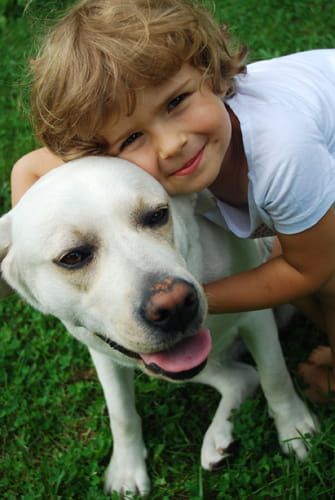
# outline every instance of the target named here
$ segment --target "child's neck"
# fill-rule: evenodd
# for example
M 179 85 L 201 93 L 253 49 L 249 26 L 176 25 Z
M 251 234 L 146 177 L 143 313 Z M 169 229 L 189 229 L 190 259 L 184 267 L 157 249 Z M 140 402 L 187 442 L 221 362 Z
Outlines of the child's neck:
M 232 134 L 230 143 L 222 164 L 220 172 L 216 179 L 209 188 L 212 193 L 219 199 L 232 205 L 239 206 L 247 206 L 248 202 L 248 169 L 247 160 L 244 152 L 242 136 L 239 120 L 228 105 L 227 110 L 229 114 L 232 127 Z

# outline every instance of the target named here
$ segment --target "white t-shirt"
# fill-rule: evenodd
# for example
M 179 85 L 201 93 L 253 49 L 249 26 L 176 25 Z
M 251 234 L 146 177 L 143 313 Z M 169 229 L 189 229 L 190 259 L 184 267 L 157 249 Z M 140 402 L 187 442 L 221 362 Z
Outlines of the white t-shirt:
M 206 216 L 241 237 L 257 237 L 273 234 L 278 231 L 287 234 L 299 233 L 315 225 L 335 202 L 335 49 L 325 49 L 305 52 L 250 64 L 246 75 L 237 75 L 237 94 L 226 101 L 240 121 L 244 149 L 247 158 L 249 183 L 248 194 L 249 212 L 229 205 L 218 200 L 216 209 L 205 214 Z

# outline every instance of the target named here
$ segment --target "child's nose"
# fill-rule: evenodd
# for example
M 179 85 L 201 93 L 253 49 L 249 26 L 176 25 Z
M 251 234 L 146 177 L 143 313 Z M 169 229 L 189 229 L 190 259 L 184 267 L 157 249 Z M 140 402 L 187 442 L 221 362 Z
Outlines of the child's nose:
M 175 130 L 163 130 L 159 139 L 159 157 L 163 160 L 176 156 L 180 153 L 187 141 L 186 135 L 182 132 Z

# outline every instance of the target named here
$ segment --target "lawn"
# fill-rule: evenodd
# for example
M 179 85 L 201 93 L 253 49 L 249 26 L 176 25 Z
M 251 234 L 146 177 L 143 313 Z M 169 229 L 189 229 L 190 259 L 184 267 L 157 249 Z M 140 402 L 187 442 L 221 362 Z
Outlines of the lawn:
M 11 500 L 65 499 L 96 500 L 107 498 L 103 491 L 102 477 L 109 459 L 112 443 L 103 395 L 86 349 L 68 335 L 60 323 L 35 311 L 17 296 L 0 302 L 1 325 L 0 344 L 0 498 Z M 149 452 L 149 466 L 152 482 L 151 500 L 281 499 L 286 500 L 330 499 L 335 497 L 335 429 L 334 406 L 312 408 L 321 420 L 321 432 L 313 441 L 313 447 L 308 458 L 303 462 L 281 455 L 272 421 L 268 416 L 263 394 L 259 390 L 255 397 L 246 401 L 239 413 L 232 415 L 235 425 L 235 435 L 240 447 L 238 455 L 223 470 L 213 473 L 202 471 L 198 463 L 202 437 L 218 402 L 218 395 L 211 389 L 202 386 L 168 384 L 139 374 L 136 381 L 139 413 L 143 416 L 144 432 Z M 14 161 L 34 147 L 27 105 L 27 64 L 34 51 L 44 20 L 53 18 L 58 8 L 67 2 L 34 0 L 25 15 L 21 10 L 26 0 L 1 0 L 0 5 L 0 89 L 0 200 L 2 213 L 10 208 L 10 171 Z M 335 20 L 333 3 L 323 0 L 264 0 L 229 0 L 216 2 L 216 14 L 220 20 L 228 22 L 236 37 L 250 46 L 250 60 L 262 59 L 295 51 L 335 46 Z M 303 318 L 299 317 L 280 335 L 288 365 L 293 377 L 296 366 L 318 342 L 327 342 L 322 334 Z M 294 380 L 300 392 L 299 380 Z

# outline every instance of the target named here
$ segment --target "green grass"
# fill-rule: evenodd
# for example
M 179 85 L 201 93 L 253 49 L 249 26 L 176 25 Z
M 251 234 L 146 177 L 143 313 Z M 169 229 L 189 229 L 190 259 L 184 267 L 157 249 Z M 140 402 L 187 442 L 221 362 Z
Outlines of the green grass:
M 106 498 L 102 485 L 103 472 L 108 462 L 112 444 L 103 395 L 85 348 L 69 336 L 55 319 L 41 316 L 16 296 L 0 303 L 1 326 L 0 341 L 0 498 L 11 500 L 63 499 L 98 500 Z M 239 455 L 220 472 L 208 473 L 199 468 L 199 456 L 202 438 L 218 403 L 218 395 L 209 388 L 190 385 L 178 386 L 151 379 L 139 373 L 137 380 L 138 408 L 144 423 L 144 431 L 149 452 L 149 465 L 153 486 L 151 500 L 281 499 L 286 500 L 330 499 L 335 497 L 335 432 L 334 405 L 314 409 L 322 424 L 322 431 L 314 440 L 313 448 L 307 460 L 301 463 L 293 457 L 284 457 L 280 452 L 273 423 L 268 417 L 265 403 L 261 391 L 244 403 L 241 412 L 232 416 L 235 424 L 235 435 L 240 444 Z M 335 21 L 332 2 L 325 1 L 251 0 L 216 1 L 217 16 L 229 23 L 235 35 L 248 44 L 251 50 L 251 60 L 276 56 L 294 51 L 335 46 Z M 30 13 L 26 17 L 7 18 L 7 23 L 2 28 L 0 44 L 0 197 L 2 213 L 10 207 L 9 174 L 14 161 L 34 147 L 28 115 L 23 113 L 20 104 L 26 92 L 22 75 L 33 52 L 35 34 L 40 26 L 39 17 L 45 16 L 49 5 L 54 9 L 59 2 L 42 2 L 33 1 Z M 282 335 L 284 351 L 291 372 L 318 342 L 327 341 L 307 322 L 301 318 L 291 324 L 289 332 Z

